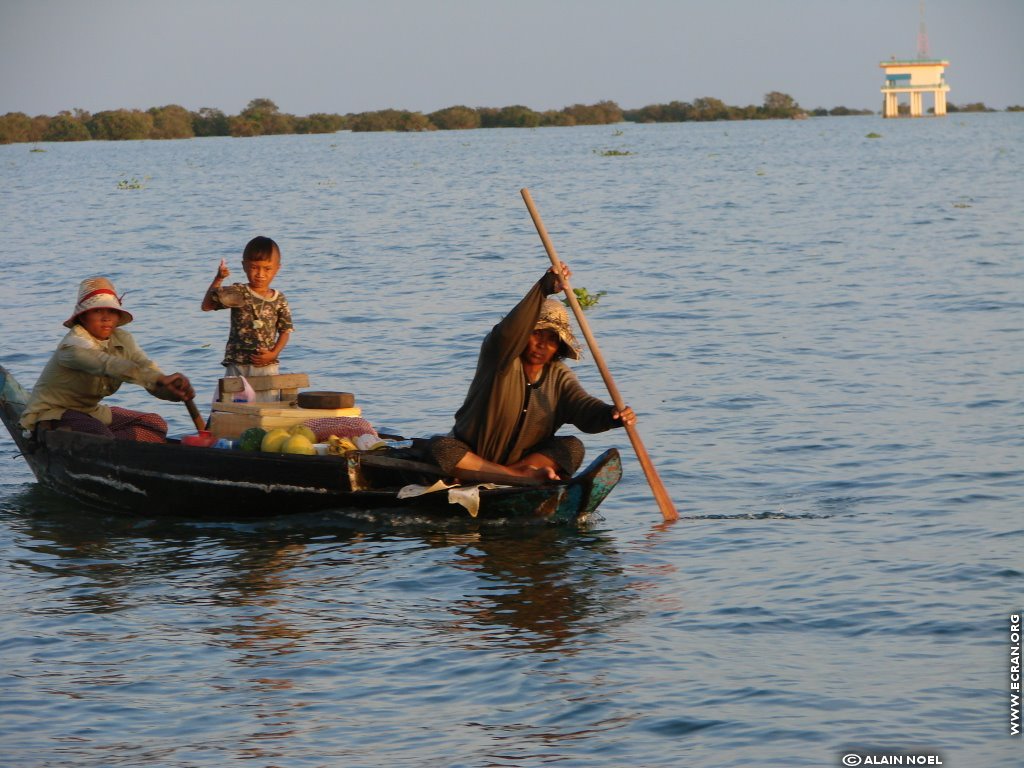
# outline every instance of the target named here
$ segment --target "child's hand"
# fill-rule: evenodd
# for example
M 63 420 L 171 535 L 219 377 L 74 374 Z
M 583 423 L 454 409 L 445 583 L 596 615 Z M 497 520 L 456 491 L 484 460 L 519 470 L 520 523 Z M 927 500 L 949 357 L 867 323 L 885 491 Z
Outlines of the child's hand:
M 217 280 L 223 280 L 230 276 L 230 270 L 227 265 L 225 259 L 222 258 L 219 265 L 216 277 L 214 278 Z
M 260 347 L 250 356 L 251 364 L 260 367 L 269 365 L 275 362 L 276 360 L 274 353 L 270 350 Z

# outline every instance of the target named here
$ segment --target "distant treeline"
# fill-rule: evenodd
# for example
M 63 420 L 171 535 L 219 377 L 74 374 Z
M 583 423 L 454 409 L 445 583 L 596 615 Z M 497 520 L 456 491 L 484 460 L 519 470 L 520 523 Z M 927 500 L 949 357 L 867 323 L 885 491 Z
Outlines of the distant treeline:
M 767 94 L 761 106 L 732 107 L 715 98 L 706 97 L 687 102 L 650 105 L 634 110 L 622 110 L 614 101 L 602 101 L 592 105 L 576 104 L 562 109 L 539 112 L 521 105 L 494 108 L 448 107 L 428 114 L 392 109 L 346 115 L 318 113 L 300 117 L 281 112 L 272 99 L 254 98 L 239 115 L 229 116 L 218 109 L 205 107 L 193 112 L 178 105 L 157 106 L 145 111 L 118 109 L 92 114 L 84 110 L 63 111 L 55 116 L 30 116 L 16 111 L 0 116 L 0 143 L 99 140 L 172 139 L 213 136 L 245 137 L 278 134 L 332 133 L 341 130 L 364 131 L 420 131 L 510 127 L 532 127 L 617 124 L 625 121 L 642 123 L 800 118 L 808 115 L 791 96 L 776 91 Z M 837 106 L 829 110 L 818 108 L 809 113 L 815 116 L 873 114 L 870 110 L 855 110 Z M 981 103 L 958 107 L 948 103 L 948 111 L 992 111 Z M 1020 111 L 1024 108 L 1017 106 L 1006 111 Z
M 990 113 L 998 111 L 988 107 L 982 102 L 961 105 L 957 105 L 951 102 L 947 102 L 946 108 L 948 113 L 960 113 L 981 112 Z M 898 104 L 898 113 L 901 115 L 909 116 L 910 112 L 910 105 L 905 103 Z M 1013 112 L 1024 111 L 1024 106 L 1008 106 L 1006 112 Z M 934 114 L 934 108 L 930 108 L 926 111 L 930 114 Z

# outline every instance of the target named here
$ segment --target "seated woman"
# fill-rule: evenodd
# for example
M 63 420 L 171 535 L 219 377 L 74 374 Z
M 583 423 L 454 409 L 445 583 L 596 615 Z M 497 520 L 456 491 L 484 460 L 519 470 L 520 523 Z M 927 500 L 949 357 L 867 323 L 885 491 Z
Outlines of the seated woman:
M 138 383 L 156 397 L 173 401 L 191 400 L 195 394 L 188 379 L 180 373 L 165 375 L 141 350 L 130 333 L 120 328 L 134 319 L 124 310 L 111 282 L 106 277 L 93 277 L 81 282 L 75 309 L 63 326 L 71 328 L 61 341 L 36 383 L 20 423 L 23 428 L 31 432 L 43 429 L 60 429 L 146 442 L 162 442 L 166 440 L 167 424 L 159 415 L 103 405 L 100 401 L 118 390 L 122 382 Z
M 559 291 L 572 274 L 564 263 L 561 277 L 550 268 L 511 312 L 493 328 L 482 343 L 476 371 L 465 400 L 455 415 L 455 424 L 450 436 L 434 438 L 430 447 L 432 456 L 445 473 L 454 475 L 460 469 L 549 479 L 568 478 L 581 466 L 585 449 L 579 438 L 554 434 L 564 424 L 572 424 L 583 432 L 596 433 L 618 426 L 635 424 L 636 416 L 628 406 L 621 411 L 587 393 L 562 358 L 579 359 L 580 348 L 571 331 L 567 310 L 560 301 L 545 297 Z

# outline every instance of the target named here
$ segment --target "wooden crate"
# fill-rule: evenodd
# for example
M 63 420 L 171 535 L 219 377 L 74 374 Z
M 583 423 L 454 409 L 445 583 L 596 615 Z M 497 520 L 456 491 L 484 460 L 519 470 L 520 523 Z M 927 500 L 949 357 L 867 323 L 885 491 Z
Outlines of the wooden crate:
M 257 394 L 271 390 L 279 390 L 280 394 L 278 400 L 287 403 L 295 403 L 300 388 L 309 387 L 309 378 L 307 373 L 293 373 L 262 376 L 255 376 L 246 378 L 250 385 Z M 235 395 L 243 391 L 244 387 L 241 377 L 227 377 L 219 379 L 218 385 L 218 402 L 232 402 Z
M 288 428 L 313 418 L 336 417 L 361 417 L 361 409 L 357 407 L 338 409 L 312 409 L 289 407 L 283 403 L 247 403 L 216 402 L 213 406 L 208 428 L 218 438 L 236 439 L 249 427 L 259 427 L 268 431 L 279 427 Z

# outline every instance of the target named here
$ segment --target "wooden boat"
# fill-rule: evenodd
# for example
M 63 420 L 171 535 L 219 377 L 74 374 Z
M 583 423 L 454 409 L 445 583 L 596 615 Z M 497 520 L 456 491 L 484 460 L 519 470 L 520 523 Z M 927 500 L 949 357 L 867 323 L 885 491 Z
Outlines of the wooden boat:
M 0 416 L 39 483 L 58 492 L 101 509 L 142 516 L 167 516 L 190 519 L 247 521 L 314 512 L 364 513 L 384 511 L 393 516 L 415 520 L 470 519 L 470 513 L 444 490 L 402 498 L 398 490 L 412 483 L 433 483 L 441 472 L 434 466 L 378 451 L 351 452 L 345 455 L 303 456 L 188 446 L 174 440 L 163 444 L 132 442 L 67 431 L 44 431 L 38 440 L 26 437 L 18 423 L 29 396 L 4 367 L 0 365 Z M 476 520 L 576 523 L 594 511 L 622 477 L 619 453 L 612 448 L 597 458 L 588 468 L 568 481 L 491 488 L 480 485 Z

